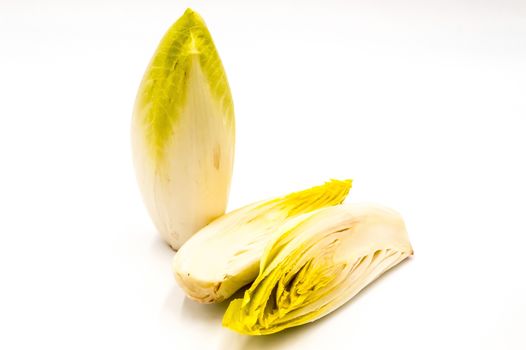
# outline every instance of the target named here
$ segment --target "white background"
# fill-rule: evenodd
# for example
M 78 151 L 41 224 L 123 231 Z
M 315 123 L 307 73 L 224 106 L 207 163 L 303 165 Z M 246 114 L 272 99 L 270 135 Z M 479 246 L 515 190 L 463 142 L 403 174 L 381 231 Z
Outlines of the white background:
M 44 348 L 65 349 L 330 349 L 526 349 L 526 307 L 526 134 L 526 2 L 518 0 L 308 1 L 40 1 L 0 0 L 0 349 Z M 355 183 L 348 201 L 374 201 L 393 207 L 404 215 L 416 255 L 380 279 L 343 308 L 315 323 L 267 337 L 243 337 L 220 326 L 225 305 L 200 305 L 186 299 L 172 278 L 170 267 L 173 252 L 159 239 L 139 196 L 132 167 L 129 135 L 132 105 L 142 74 L 163 33 L 189 6 L 200 12 L 209 26 L 228 74 L 236 107 L 237 135 L 236 161 L 229 208 L 322 183 L 329 178 L 353 178 Z

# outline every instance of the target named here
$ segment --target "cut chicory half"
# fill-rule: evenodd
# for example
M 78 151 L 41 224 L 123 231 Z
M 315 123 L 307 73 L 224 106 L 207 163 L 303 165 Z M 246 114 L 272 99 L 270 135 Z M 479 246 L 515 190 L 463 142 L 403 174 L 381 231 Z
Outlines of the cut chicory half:
M 132 139 L 134 162 L 138 181 L 145 204 L 154 223 L 164 239 L 175 249 L 179 248 L 190 236 L 214 219 L 225 213 L 233 165 L 235 134 L 234 111 L 229 85 L 221 61 L 206 25 L 197 13 L 189 9 L 184 14 L 167 32 L 161 41 L 145 73 L 136 98 L 132 123 Z
M 274 333 L 290 327 L 301 325 L 321 318 L 345 303 L 382 274 L 412 254 L 412 250 L 403 220 L 396 212 L 376 205 L 360 204 L 344 204 L 342 205 L 320 209 L 297 218 L 291 226 L 282 228 L 278 236 L 267 247 L 261 259 L 260 272 L 252 286 L 245 292 L 244 297 L 231 302 L 223 318 L 223 325 L 243 334 L 260 335 Z
M 351 186 L 351 180 L 331 180 L 323 185 L 290 194 L 286 196 L 252 204 L 233 211 L 217 219 L 202 229 L 189 239 L 176 254 L 173 261 L 173 268 L 175 277 L 178 283 L 190 298 L 199 302 L 208 303 L 219 302 L 229 297 L 240 288 L 254 280 L 259 272 L 260 260 L 266 247 L 282 226 L 294 225 L 294 220 L 302 214 L 321 208 L 340 204 L 346 198 Z

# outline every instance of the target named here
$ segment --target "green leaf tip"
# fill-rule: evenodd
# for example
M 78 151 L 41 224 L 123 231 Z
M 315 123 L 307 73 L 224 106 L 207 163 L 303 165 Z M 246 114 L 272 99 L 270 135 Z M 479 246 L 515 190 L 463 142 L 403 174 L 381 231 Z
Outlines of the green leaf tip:
M 168 141 L 174 136 L 174 129 L 188 100 L 188 93 L 189 81 L 192 69 L 199 69 L 207 82 L 199 84 L 201 89 L 207 89 L 225 118 L 225 123 L 234 128 L 234 113 L 231 92 L 222 63 L 211 36 L 204 21 L 198 13 L 189 8 L 184 13 L 168 30 L 160 42 L 144 75 L 136 100 L 134 115 L 137 124 L 144 129 L 143 133 L 152 158 L 159 160 L 163 158 Z

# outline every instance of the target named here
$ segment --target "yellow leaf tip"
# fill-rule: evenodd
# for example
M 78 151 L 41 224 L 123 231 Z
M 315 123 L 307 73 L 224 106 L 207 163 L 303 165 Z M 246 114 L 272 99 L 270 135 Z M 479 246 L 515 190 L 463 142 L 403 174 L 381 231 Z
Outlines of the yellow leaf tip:
M 184 13 L 181 17 L 181 19 L 187 20 L 189 24 L 189 25 L 196 24 L 203 24 L 204 22 L 201 16 L 195 11 L 190 8 L 187 8 Z

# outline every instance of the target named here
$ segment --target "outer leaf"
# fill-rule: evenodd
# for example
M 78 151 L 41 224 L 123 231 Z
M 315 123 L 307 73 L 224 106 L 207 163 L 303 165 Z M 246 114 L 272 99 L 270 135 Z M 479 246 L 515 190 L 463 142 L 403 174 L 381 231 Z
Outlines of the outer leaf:
M 233 163 L 235 134 L 233 104 L 226 76 L 212 39 L 204 22 L 198 14 L 188 9 L 180 19 L 170 28 L 161 41 L 146 71 L 136 99 L 132 125 L 132 133 L 134 160 L 139 185 L 147 208 L 157 228 L 163 237 L 173 248 L 178 249 L 191 235 L 224 212 L 226 207 Z
M 244 334 L 258 335 L 274 333 L 284 329 L 311 322 L 324 316 L 345 303 L 380 275 L 412 254 L 412 250 L 402 219 L 396 212 L 379 206 L 369 205 L 344 204 L 344 205 L 321 209 L 304 215 L 291 227 L 286 228 L 267 248 L 263 256 L 259 275 L 250 288 L 246 291 L 243 299 L 235 299 L 229 306 L 223 319 L 223 325 Z
M 176 280 L 190 298 L 203 303 L 219 302 L 227 298 L 240 288 L 255 279 L 258 274 L 260 261 L 265 248 L 277 233 L 279 228 L 294 225 L 294 221 L 302 214 L 324 207 L 340 204 L 346 197 L 351 186 L 351 180 L 342 181 L 332 180 L 326 184 L 271 200 L 255 203 L 244 207 L 227 214 L 214 221 L 194 235 L 177 253 L 174 259 L 173 266 Z

